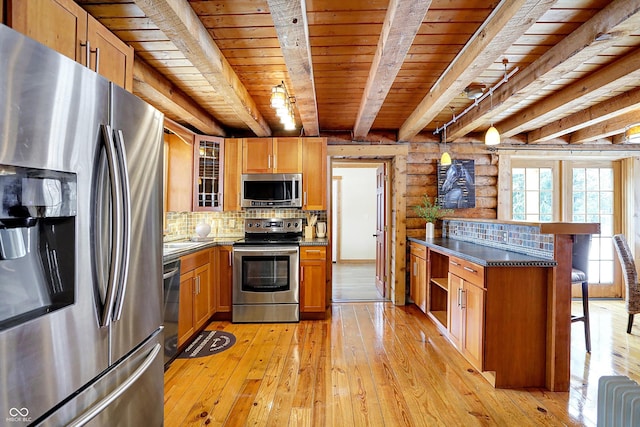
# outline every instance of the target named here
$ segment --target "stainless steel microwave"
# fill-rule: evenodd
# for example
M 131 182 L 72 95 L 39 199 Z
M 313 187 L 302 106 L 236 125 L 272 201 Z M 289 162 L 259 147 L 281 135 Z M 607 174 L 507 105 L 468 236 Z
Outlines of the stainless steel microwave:
M 272 208 L 281 207 L 302 208 L 302 174 L 242 174 L 241 179 L 242 183 L 241 188 L 241 207 L 247 208 L 274 207 Z

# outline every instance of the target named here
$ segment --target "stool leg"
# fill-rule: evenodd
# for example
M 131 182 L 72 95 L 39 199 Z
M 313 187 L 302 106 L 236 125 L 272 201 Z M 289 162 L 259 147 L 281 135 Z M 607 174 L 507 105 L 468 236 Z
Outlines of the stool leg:
M 633 325 L 634 315 L 635 314 L 629 314 L 628 321 L 627 333 L 630 334 L 631 334 L 631 330 Z
M 588 282 L 584 281 L 586 282 L 582 282 L 582 294 L 583 312 L 585 332 L 585 338 L 586 350 L 589 354 L 591 351 L 590 328 L 589 314 L 588 293 Z

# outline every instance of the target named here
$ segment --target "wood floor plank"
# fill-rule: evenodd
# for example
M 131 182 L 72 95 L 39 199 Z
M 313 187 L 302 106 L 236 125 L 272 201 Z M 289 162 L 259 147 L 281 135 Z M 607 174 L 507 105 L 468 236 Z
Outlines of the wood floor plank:
M 570 390 L 566 392 L 551 392 L 540 389 L 495 389 L 453 346 L 435 325 L 415 305 L 397 306 L 383 302 L 334 303 L 328 319 L 290 324 L 232 324 L 228 322 L 214 322 L 208 328 L 222 329 L 236 335 L 236 344 L 216 355 L 198 359 L 176 359 L 165 374 L 165 426 L 344 426 L 496 425 L 501 426 L 595 426 L 597 413 L 597 382 L 601 375 L 625 375 L 640 382 L 640 321 L 631 334 L 626 333 L 627 317 L 623 301 L 595 301 L 590 302 L 592 353 L 585 353 L 582 324 L 572 325 L 571 371 Z

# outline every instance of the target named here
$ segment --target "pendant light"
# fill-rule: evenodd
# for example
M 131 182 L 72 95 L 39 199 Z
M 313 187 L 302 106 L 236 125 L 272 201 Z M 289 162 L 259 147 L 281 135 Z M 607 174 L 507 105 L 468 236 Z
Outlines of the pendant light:
M 445 147 L 445 151 L 441 154 L 440 164 L 445 166 L 450 165 L 451 165 L 452 161 L 450 154 L 446 151 L 446 124 L 443 128 L 443 137 L 442 141 L 444 142 Z
M 493 118 L 492 116 L 490 128 L 487 131 L 485 135 L 485 145 L 492 146 L 500 144 L 501 140 L 498 130 L 494 127 L 493 122 Z M 508 79 L 507 72 L 507 67 L 508 61 L 505 57 L 502 62 L 504 66 L 504 74 L 503 81 L 506 81 Z M 492 87 L 489 91 L 490 103 L 490 114 L 493 109 L 492 98 L 493 92 L 496 87 Z

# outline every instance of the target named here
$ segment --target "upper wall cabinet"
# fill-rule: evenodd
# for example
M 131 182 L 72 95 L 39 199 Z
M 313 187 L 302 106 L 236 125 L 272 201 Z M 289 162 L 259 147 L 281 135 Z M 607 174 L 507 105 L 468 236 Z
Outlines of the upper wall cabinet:
M 288 137 L 286 138 L 245 138 L 243 141 L 243 173 L 302 173 L 302 142 L 301 138 L 295 137 Z
M 224 193 L 223 197 L 224 211 L 241 211 L 240 191 L 241 187 L 242 159 L 242 139 L 234 138 L 228 138 L 224 140 Z
M 318 137 L 316 138 L 303 138 L 302 151 L 303 175 L 303 210 L 326 210 L 327 188 L 327 148 L 326 139 Z
M 197 135 L 195 139 L 193 160 L 194 158 L 194 172 L 195 176 L 194 195 L 194 211 L 221 211 L 223 206 L 223 190 L 224 186 L 223 179 L 224 149 L 223 138 L 201 135 Z
M 166 173 L 165 178 L 165 211 L 170 212 L 178 212 L 191 211 L 193 199 L 192 193 L 193 183 L 193 136 L 182 137 L 172 133 L 165 133 L 165 169 Z
M 131 92 L 133 84 L 133 68 L 134 52 L 132 48 L 124 43 L 72 0 L 7 0 L 8 9 L 7 18 L 9 26 L 76 61 L 88 67 L 127 90 Z

